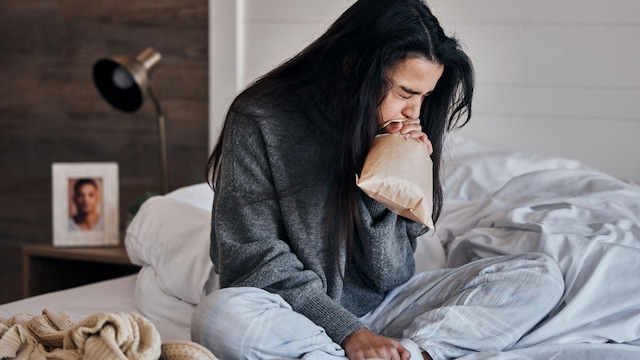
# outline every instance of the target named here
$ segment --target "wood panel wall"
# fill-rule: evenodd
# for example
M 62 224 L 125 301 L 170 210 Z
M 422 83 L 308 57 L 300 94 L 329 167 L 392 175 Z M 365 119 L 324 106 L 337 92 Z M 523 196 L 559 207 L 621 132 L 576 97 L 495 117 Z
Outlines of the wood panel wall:
M 133 114 L 119 112 L 102 100 L 93 85 L 91 76 L 92 66 L 97 59 L 118 54 L 134 56 L 150 45 L 160 52 L 163 58 L 151 78 L 166 117 L 170 190 L 182 186 L 204 181 L 203 171 L 207 156 L 208 108 L 208 0 L 116 0 L 110 1 L 54 0 L 27 1 L 19 0 L 2 0 L 0 7 L 0 304 L 21 298 L 21 268 L 20 247 L 25 244 L 51 242 L 52 224 L 51 164 L 55 162 L 89 162 L 114 161 L 119 164 L 121 228 L 123 232 L 128 208 L 148 191 L 160 191 L 160 173 L 156 116 L 153 104 L 148 99 L 140 110 Z

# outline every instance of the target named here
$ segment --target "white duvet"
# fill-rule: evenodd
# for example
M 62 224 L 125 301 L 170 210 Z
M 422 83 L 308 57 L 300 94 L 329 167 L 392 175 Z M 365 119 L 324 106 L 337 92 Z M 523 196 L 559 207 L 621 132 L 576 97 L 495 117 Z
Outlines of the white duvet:
M 640 359 L 640 187 L 620 181 L 577 162 L 531 154 L 495 151 L 475 145 L 462 138 L 455 138 L 451 148 L 456 151 L 446 166 L 445 206 L 435 232 L 421 239 L 416 254 L 417 271 L 459 266 L 476 258 L 533 251 L 549 254 L 558 261 L 565 275 L 566 289 L 562 302 L 547 320 L 520 340 L 512 350 L 499 353 L 480 353 L 466 356 L 462 360 L 497 359 L 575 360 L 592 359 Z M 128 229 L 125 243 L 132 261 L 142 266 L 136 285 L 135 301 L 139 309 L 153 320 L 172 322 L 188 333 L 190 316 L 195 305 L 209 292 L 218 287 L 209 254 L 210 207 L 214 193 L 204 184 L 197 184 L 145 202 Z
M 504 254 L 542 252 L 557 260 L 565 276 L 566 288 L 562 301 L 548 319 L 518 342 L 512 351 L 499 354 L 476 354 L 463 358 L 467 359 L 640 359 L 640 187 L 611 177 L 572 161 L 527 154 L 502 153 L 466 146 L 458 141 L 457 146 L 465 150 L 456 157 L 457 164 L 449 169 L 445 208 L 432 237 L 443 245 L 445 252 L 445 267 L 455 267 L 476 259 Z

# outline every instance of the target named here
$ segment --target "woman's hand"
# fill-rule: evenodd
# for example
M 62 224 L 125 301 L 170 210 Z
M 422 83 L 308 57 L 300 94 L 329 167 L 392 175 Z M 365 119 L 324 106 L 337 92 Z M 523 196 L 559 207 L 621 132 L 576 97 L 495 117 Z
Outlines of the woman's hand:
M 397 134 L 405 136 L 411 138 L 416 138 L 422 141 L 426 144 L 428 151 L 430 156 L 433 152 L 433 147 L 431 143 L 426 134 L 422 130 L 421 125 L 419 119 L 408 119 L 403 121 L 395 121 L 390 123 L 381 129 L 382 131 L 390 134 Z
M 346 337 L 343 341 L 342 345 L 345 350 L 347 357 L 351 360 L 379 359 L 390 360 L 408 360 L 411 356 L 410 352 L 397 341 L 374 333 L 365 328 L 361 328 Z

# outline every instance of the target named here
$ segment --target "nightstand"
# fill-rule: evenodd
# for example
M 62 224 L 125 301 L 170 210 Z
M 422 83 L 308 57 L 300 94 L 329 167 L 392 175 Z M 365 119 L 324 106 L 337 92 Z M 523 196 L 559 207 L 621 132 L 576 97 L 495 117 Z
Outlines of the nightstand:
M 26 245 L 22 248 L 23 262 L 23 296 L 27 297 L 82 285 L 136 273 L 141 268 L 130 262 L 124 247 L 54 247 L 49 244 Z

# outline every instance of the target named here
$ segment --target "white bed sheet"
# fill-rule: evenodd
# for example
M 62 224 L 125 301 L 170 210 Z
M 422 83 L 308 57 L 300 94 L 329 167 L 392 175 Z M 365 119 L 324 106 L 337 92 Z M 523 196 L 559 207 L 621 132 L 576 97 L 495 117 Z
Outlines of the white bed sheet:
M 138 274 L 118 278 L 50 293 L 34 296 L 29 298 L 0 305 L 0 318 L 10 318 L 20 313 L 26 313 L 38 316 L 45 309 L 60 311 L 65 311 L 72 315 L 74 319 L 80 320 L 92 314 L 108 312 L 141 313 L 135 305 L 134 290 Z M 160 334 L 162 341 L 177 340 L 190 340 L 190 333 L 188 329 L 163 317 L 150 318 Z M 180 313 L 181 308 L 169 307 L 165 309 L 174 317 L 181 317 L 190 318 L 192 312 Z

